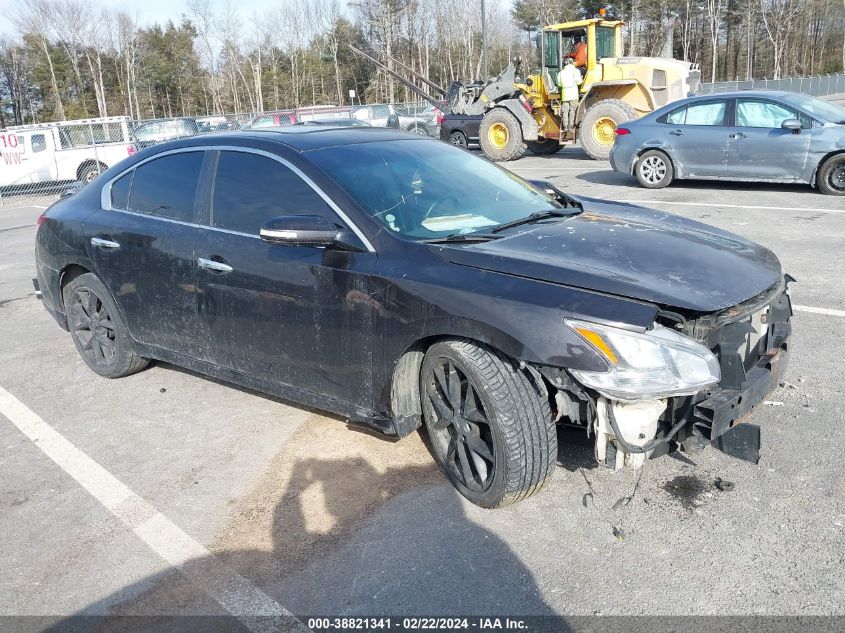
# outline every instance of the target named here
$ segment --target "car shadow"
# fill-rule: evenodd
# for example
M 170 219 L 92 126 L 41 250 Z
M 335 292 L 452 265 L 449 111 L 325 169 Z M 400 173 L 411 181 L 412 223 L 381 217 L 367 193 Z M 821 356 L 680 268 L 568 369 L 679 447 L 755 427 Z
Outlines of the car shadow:
M 77 614 L 59 621 L 47 631 L 247 631 L 243 623 L 228 615 L 205 589 L 204 579 L 220 580 L 221 568 L 243 577 L 298 617 L 319 616 L 491 615 L 554 616 L 530 570 L 499 536 L 481 524 L 491 512 L 472 507 L 448 483 L 415 434 L 394 445 L 366 435 L 351 436 L 334 420 L 312 416 L 304 433 L 296 433 L 252 491 L 238 501 L 210 549 L 213 553 L 143 579 L 85 607 Z M 285 621 L 268 619 L 261 625 L 267 630 L 285 630 Z M 520 512 L 517 505 L 506 512 Z
M 685 180 L 674 180 L 666 189 L 671 190 L 695 190 L 717 189 L 721 191 L 745 191 L 749 192 L 764 191 L 791 193 L 818 193 L 817 189 L 812 189 L 809 185 L 754 182 L 703 180 Z M 639 185 L 635 178 L 610 169 L 594 171 L 576 174 L 575 178 L 592 184 L 611 185 L 647 190 Z

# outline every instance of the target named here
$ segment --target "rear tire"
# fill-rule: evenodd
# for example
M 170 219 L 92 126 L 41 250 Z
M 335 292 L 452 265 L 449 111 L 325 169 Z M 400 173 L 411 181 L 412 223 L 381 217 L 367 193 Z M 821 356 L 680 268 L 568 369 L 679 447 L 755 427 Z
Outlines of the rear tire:
M 523 138 L 520 123 L 514 115 L 503 107 L 497 107 L 485 114 L 481 122 L 479 139 L 481 147 L 486 157 L 494 161 L 508 161 L 520 159 L 525 153 L 527 146 Z
M 822 193 L 829 195 L 845 195 L 845 154 L 839 154 L 831 157 L 822 164 L 818 171 L 817 178 L 817 186 Z
M 85 273 L 73 279 L 63 290 L 64 304 L 68 320 L 68 324 L 73 340 L 82 359 L 95 373 L 108 378 L 124 377 L 141 370 L 147 366 L 149 361 L 139 356 L 132 350 L 128 331 L 117 308 L 109 292 L 99 279 L 93 273 Z
M 462 132 L 457 130 L 450 133 L 449 138 L 450 144 L 460 147 L 467 148 L 468 146 L 468 141 L 466 135 Z
M 657 150 L 650 150 L 643 153 L 636 162 L 634 168 L 634 174 L 639 184 L 643 187 L 649 189 L 657 189 L 666 187 L 671 183 L 674 177 L 673 165 L 669 158 L 664 152 Z
M 596 102 L 588 109 L 580 123 L 579 132 L 581 143 L 588 155 L 597 160 L 608 160 L 610 151 L 615 140 L 615 130 L 619 125 L 636 117 L 636 112 L 632 106 L 619 99 L 607 99 Z
M 93 180 L 103 171 L 108 168 L 104 165 L 100 164 L 91 164 L 82 168 L 79 173 L 79 181 L 85 184 L 87 184 Z
M 548 155 L 556 153 L 563 147 L 557 139 L 547 139 L 543 141 L 528 141 L 527 144 L 529 150 L 536 155 Z
M 487 508 L 501 507 L 528 497 L 539 491 L 553 469 L 557 453 L 557 436 L 545 389 L 531 380 L 527 374 L 494 350 L 465 339 L 435 343 L 426 354 L 421 368 L 420 385 L 424 418 L 434 456 L 458 491 L 474 504 Z

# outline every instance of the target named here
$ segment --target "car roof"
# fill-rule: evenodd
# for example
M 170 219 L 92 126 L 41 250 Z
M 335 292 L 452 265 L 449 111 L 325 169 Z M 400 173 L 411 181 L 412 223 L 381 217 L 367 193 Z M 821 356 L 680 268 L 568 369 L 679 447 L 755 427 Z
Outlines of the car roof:
M 391 129 L 365 126 L 355 126 L 304 125 L 300 126 L 270 127 L 233 131 L 218 132 L 189 137 L 167 143 L 167 149 L 200 145 L 238 143 L 246 144 L 252 141 L 271 142 L 286 146 L 291 149 L 302 152 L 332 147 L 397 140 L 431 141 L 432 139 L 415 134 L 400 132 Z
M 690 98 L 691 100 L 709 98 L 724 98 L 749 97 L 782 97 L 799 94 L 794 92 L 760 89 L 753 90 L 739 90 L 728 92 L 724 92 L 696 95 Z

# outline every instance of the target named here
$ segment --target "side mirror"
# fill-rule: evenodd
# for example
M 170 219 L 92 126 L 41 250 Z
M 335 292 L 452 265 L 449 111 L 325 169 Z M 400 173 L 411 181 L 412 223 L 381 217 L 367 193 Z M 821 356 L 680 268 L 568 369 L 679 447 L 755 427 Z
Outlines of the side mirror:
M 392 114 L 388 116 L 386 127 L 398 130 L 400 126 L 399 119 L 398 115 Z
M 260 238 L 266 242 L 279 245 L 321 247 L 355 251 L 365 250 L 358 244 L 357 239 L 346 231 L 322 217 L 315 215 L 302 215 L 300 216 L 280 216 L 267 221 L 260 229 Z
M 781 124 L 781 128 L 790 130 L 794 133 L 800 133 L 802 127 L 801 122 L 797 119 L 791 118 L 784 120 Z

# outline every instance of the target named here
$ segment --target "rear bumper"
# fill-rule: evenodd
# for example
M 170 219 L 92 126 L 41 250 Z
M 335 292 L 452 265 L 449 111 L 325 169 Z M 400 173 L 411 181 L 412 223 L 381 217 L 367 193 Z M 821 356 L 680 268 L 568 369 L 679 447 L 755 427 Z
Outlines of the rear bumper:
M 32 280 L 36 291 L 36 296 L 41 300 L 44 307 L 63 329 L 68 330 L 67 318 L 61 307 L 61 302 L 58 296 L 60 289 L 60 272 L 38 262 L 37 265 L 37 277 Z

